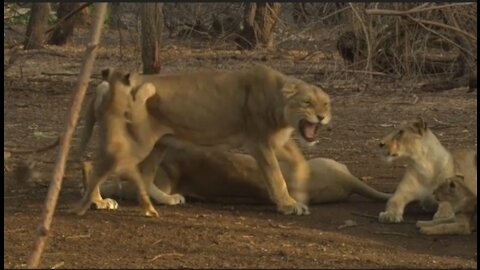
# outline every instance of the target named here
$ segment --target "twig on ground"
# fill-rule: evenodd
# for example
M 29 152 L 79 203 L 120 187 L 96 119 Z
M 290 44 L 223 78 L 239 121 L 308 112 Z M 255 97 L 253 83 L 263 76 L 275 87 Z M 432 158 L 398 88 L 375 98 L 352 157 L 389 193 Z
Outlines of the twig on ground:
M 91 234 L 85 234 L 81 235 L 77 235 L 67 236 L 64 238 L 68 239 L 72 239 L 85 238 L 90 238 L 91 236 Z
M 368 214 L 356 212 L 351 212 L 352 215 L 368 218 L 373 219 L 378 221 L 378 216 L 376 216 Z M 417 222 L 411 221 L 403 221 L 403 222 L 399 224 L 414 224 Z
M 58 137 L 53 143 L 44 147 L 38 149 L 28 150 L 21 150 L 5 147 L 4 148 L 4 152 L 9 152 L 15 154 L 26 154 L 39 153 L 47 151 L 54 148 L 59 145 L 60 139 L 60 137 Z
M 375 234 L 387 235 L 391 235 L 400 236 L 408 237 L 411 236 L 405 233 L 395 232 L 379 231 L 370 231 Z
M 51 269 L 56 269 L 64 265 L 64 261 L 62 261 L 52 266 Z
M 160 258 L 168 256 L 180 256 L 180 257 L 184 256 L 184 254 L 173 252 L 174 253 L 169 253 L 159 254 L 154 257 L 148 261 L 152 262 Z

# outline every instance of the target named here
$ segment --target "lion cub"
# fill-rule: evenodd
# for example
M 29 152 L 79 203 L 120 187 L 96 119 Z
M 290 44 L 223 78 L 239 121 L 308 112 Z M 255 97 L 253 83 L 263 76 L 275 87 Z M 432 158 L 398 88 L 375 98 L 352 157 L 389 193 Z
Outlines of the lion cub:
M 144 122 L 144 116 L 140 110 L 145 107 L 145 100 L 156 92 L 153 85 L 148 83 L 141 85 L 135 90 L 127 84 L 129 78 L 124 78 L 122 73 L 106 70 L 101 73 L 106 81 L 102 83 L 103 88 L 109 87 L 109 90 L 103 91 L 104 97 L 98 107 L 97 119 L 99 126 L 100 141 L 97 161 L 94 167 L 91 180 L 88 184 L 82 200 L 69 211 L 83 216 L 93 201 L 97 206 L 110 203 L 99 196 L 99 184 L 106 180 L 108 176 L 114 173 L 135 183 L 138 193 L 138 197 L 146 216 L 159 216 L 150 200 L 145 185 L 137 166 L 151 151 L 156 140 L 151 143 L 143 141 L 135 130 L 143 127 L 139 124 Z
M 379 214 L 379 221 L 385 223 L 398 223 L 403 221 L 403 214 L 405 206 L 412 201 L 419 200 L 424 209 L 433 208 L 434 211 L 437 207 L 437 203 L 433 196 L 433 191 L 448 178 L 455 176 L 456 167 L 464 173 L 472 174 L 470 167 L 464 162 L 472 155 L 472 151 L 461 151 L 452 155 L 448 150 L 444 148 L 440 142 L 427 126 L 426 122 L 421 118 L 411 121 L 403 122 L 397 130 L 389 134 L 382 139 L 379 145 L 387 162 L 391 162 L 400 159 L 407 161 L 407 167 L 403 178 L 398 185 L 392 197 L 387 203 L 386 210 Z M 469 183 L 472 177 L 467 177 Z M 476 175 L 474 184 L 476 189 Z
M 439 202 L 439 207 L 437 212 L 431 221 L 418 221 L 416 225 L 420 230 L 421 233 L 429 235 L 458 234 L 470 234 L 472 230 L 476 228 L 477 195 L 466 185 L 464 175 L 456 175 L 456 176 L 449 178 L 434 191 L 434 196 Z

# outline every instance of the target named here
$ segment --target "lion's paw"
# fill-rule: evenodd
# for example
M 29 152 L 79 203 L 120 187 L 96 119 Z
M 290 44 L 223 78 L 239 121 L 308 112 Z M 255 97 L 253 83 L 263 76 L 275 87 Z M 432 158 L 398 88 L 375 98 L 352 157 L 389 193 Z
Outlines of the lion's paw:
M 278 211 L 283 214 L 286 215 L 309 215 L 310 213 L 308 206 L 304 204 L 299 202 L 296 202 L 290 205 L 278 207 Z
M 159 217 L 159 215 L 155 208 L 152 206 L 148 207 L 146 207 L 148 208 L 144 210 L 144 215 L 148 217 Z
M 97 210 L 114 210 L 118 209 L 119 205 L 117 201 L 114 200 L 109 198 L 106 198 L 101 201 L 96 201 L 92 203 L 91 208 Z
M 419 233 L 420 232 L 422 234 L 428 235 L 432 235 L 436 234 L 434 230 L 433 230 L 429 227 L 420 227 Z
M 169 196 L 169 200 L 167 204 L 170 205 L 186 204 L 185 203 L 186 201 L 185 197 L 180 194 L 173 194 Z
M 380 214 L 378 218 L 379 222 L 384 223 L 398 223 L 403 222 L 403 218 L 402 215 L 396 215 L 390 212 L 386 211 L 378 213 Z
M 424 220 L 420 220 L 416 222 L 416 226 L 417 228 L 421 228 L 425 226 L 429 226 L 432 222 L 430 221 Z

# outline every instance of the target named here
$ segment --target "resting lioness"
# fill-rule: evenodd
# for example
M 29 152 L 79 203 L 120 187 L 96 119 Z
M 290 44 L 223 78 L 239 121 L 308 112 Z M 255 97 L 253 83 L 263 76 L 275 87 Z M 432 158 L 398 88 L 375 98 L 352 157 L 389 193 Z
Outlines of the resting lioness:
M 134 73 L 124 75 L 125 86 L 134 87 L 146 82 L 155 85 L 156 91 L 155 95 L 147 100 L 148 121 L 152 128 L 132 130 L 135 137 L 141 137 L 150 142 L 168 133 L 173 134 L 178 138 L 202 145 L 213 145 L 246 146 L 251 152 L 258 163 L 270 197 L 275 203 L 280 212 L 286 214 L 308 214 L 308 207 L 292 198 L 288 192 L 286 184 L 279 167 L 276 155 L 290 163 L 293 171 L 292 176 L 301 194 L 303 183 L 308 176 L 308 166 L 299 148 L 290 137 L 292 132 L 297 129 L 302 140 L 311 143 L 315 141 L 315 135 L 319 125 L 329 123 L 331 118 L 329 97 L 324 91 L 317 87 L 285 75 L 275 70 L 262 66 L 256 66 L 249 69 L 235 72 L 212 70 L 203 70 L 185 74 L 161 76 L 157 75 L 141 75 Z M 160 190 L 153 183 L 157 167 L 161 160 L 162 155 L 150 155 L 139 165 L 150 196 Z M 148 133 L 152 130 L 160 130 L 163 134 Z
M 262 175 L 254 158 L 249 155 L 199 147 L 191 143 L 185 142 L 168 135 L 164 137 L 158 142 L 158 146 L 166 148 L 166 153 L 155 178 L 155 184 L 166 193 L 179 193 L 183 195 L 204 200 L 227 202 L 237 201 L 248 202 L 252 201 L 269 202 L 269 196 L 262 179 Z M 380 192 L 372 188 L 351 174 L 346 166 L 333 160 L 324 158 L 316 158 L 308 161 L 311 173 L 306 183 L 306 203 L 322 203 L 337 202 L 347 200 L 353 192 L 374 200 L 385 201 L 391 198 L 390 194 Z M 136 198 L 135 187 L 128 182 L 108 181 L 101 186 L 101 195 L 113 198 L 132 199 Z M 287 180 L 292 172 L 287 163 L 280 161 L 281 172 L 286 176 L 288 189 L 290 192 L 295 191 L 296 185 Z M 91 163 L 84 163 L 84 169 L 85 183 L 88 179 Z M 154 196 L 153 201 L 157 201 Z
M 476 229 L 476 224 L 477 196 L 466 184 L 464 175 L 457 175 L 450 178 L 438 187 L 434 192 L 435 199 L 439 201 L 439 208 L 432 221 L 419 221 L 415 224 L 420 228 L 420 233 L 431 235 L 456 234 L 470 234 L 472 230 Z
M 402 179 L 398 185 L 392 197 L 387 203 L 385 211 L 379 214 L 379 222 L 399 223 L 403 221 L 403 212 L 406 205 L 412 201 L 419 200 L 425 209 L 432 208 L 434 211 L 437 207 L 437 203 L 433 196 L 433 191 L 447 179 L 455 175 L 456 170 L 461 171 L 468 179 L 472 179 L 474 173 L 475 183 L 468 181 L 467 185 L 472 186 L 472 190 L 476 190 L 476 169 L 472 171 L 472 166 L 466 161 L 473 158 L 475 151 L 458 151 L 451 153 L 446 149 L 442 145 L 429 128 L 424 120 L 420 118 L 415 120 L 407 122 L 403 122 L 398 129 L 392 132 L 383 138 L 379 145 L 383 151 L 384 158 L 389 162 L 399 159 L 406 161 L 407 165 L 406 171 Z

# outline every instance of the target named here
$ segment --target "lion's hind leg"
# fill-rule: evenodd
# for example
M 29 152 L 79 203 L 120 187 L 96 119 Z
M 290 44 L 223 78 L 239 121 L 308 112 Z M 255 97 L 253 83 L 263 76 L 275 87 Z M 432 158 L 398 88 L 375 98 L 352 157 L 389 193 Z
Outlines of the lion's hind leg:
M 462 222 L 457 220 L 457 221 L 449 223 L 443 223 L 435 225 L 429 226 L 424 226 L 420 228 L 420 233 L 428 235 L 436 235 L 455 234 L 462 235 L 471 233 L 470 227 L 468 223 Z
M 98 186 L 93 190 L 92 201 L 93 205 L 97 210 L 101 209 L 106 210 L 114 210 L 118 209 L 118 203 L 116 200 L 109 198 L 102 198 L 100 191 L 100 187 Z M 82 181 L 83 179 L 82 195 L 84 195 L 86 190 L 88 186 L 91 181 L 93 170 L 93 166 L 92 162 L 88 161 L 82 163 Z M 110 193 L 106 196 L 111 196 Z
M 99 192 L 99 186 L 102 182 L 106 180 L 108 176 L 112 172 L 114 167 L 112 163 L 108 162 L 101 162 L 96 164 L 95 165 L 91 177 L 87 178 L 86 187 L 85 192 L 80 202 L 75 205 L 74 207 L 69 210 L 70 213 L 74 213 L 78 215 L 84 215 L 90 206 L 93 200 L 95 199 L 97 200 L 102 198 Z

